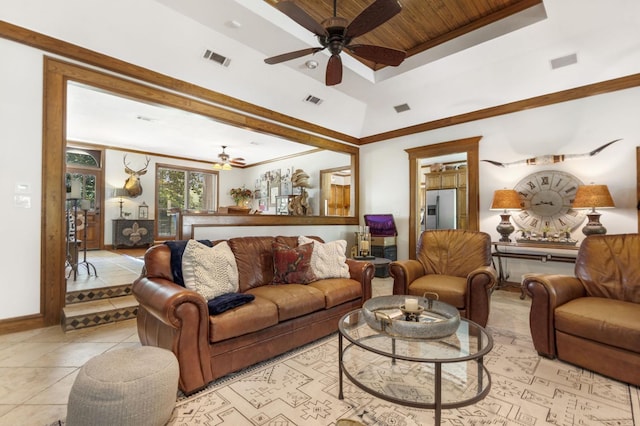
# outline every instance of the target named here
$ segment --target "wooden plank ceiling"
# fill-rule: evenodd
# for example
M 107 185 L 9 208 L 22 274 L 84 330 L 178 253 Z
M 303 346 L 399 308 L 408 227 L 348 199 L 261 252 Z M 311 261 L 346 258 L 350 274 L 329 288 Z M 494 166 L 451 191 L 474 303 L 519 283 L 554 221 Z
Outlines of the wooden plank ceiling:
M 357 39 L 358 44 L 371 44 L 405 51 L 409 57 L 445 42 L 539 4 L 543 0 L 400 0 L 402 11 L 384 24 Z M 296 4 L 319 22 L 333 15 L 334 0 L 293 0 Z M 337 15 L 346 19 L 349 23 L 363 10 L 373 2 L 373 0 L 337 0 Z M 374 70 L 384 66 L 355 57 Z M 278 0 L 264 0 L 270 4 L 275 5 Z

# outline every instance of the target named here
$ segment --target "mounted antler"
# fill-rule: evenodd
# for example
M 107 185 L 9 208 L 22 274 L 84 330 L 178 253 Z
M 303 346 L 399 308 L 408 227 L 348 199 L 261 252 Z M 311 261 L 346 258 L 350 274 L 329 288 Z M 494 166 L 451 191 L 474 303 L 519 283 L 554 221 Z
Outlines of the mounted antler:
M 131 169 L 126 161 L 127 154 L 125 154 L 123 158 L 123 162 L 125 166 L 125 172 L 130 176 L 125 180 L 124 188 L 127 192 L 130 197 L 136 197 L 142 194 L 143 190 L 140 181 L 139 177 L 147 173 L 147 168 L 150 162 L 150 158 L 146 155 L 146 161 L 145 166 L 141 169 L 137 171 Z

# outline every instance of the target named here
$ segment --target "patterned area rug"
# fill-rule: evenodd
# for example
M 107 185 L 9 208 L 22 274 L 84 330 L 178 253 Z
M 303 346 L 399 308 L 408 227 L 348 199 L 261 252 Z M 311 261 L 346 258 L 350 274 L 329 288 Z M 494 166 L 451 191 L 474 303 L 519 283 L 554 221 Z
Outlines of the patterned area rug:
M 234 425 L 283 426 L 336 425 L 339 419 L 354 420 L 366 425 L 410 426 L 435 424 L 433 410 L 415 409 L 394 404 L 374 397 L 355 386 L 344 377 L 344 400 L 338 400 L 338 335 L 333 335 L 275 359 L 219 380 L 197 394 L 179 400 L 168 425 Z M 470 406 L 442 411 L 442 425 L 448 425 L 609 425 L 632 426 L 640 423 L 640 390 L 564 363 L 539 357 L 534 349 L 529 336 L 515 335 L 506 331 L 488 327 L 494 339 L 494 347 L 484 361 L 491 375 L 492 387 L 486 398 Z M 398 388 L 402 386 L 403 377 L 399 376 Z

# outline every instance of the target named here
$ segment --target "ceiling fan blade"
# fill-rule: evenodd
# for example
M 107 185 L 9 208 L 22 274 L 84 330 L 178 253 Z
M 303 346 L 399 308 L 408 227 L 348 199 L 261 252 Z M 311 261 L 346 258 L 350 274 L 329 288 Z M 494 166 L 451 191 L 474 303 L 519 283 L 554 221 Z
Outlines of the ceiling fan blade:
M 244 159 L 238 158 L 233 158 L 235 159 L 230 159 L 229 162 L 230 163 L 234 165 L 236 165 L 243 166 L 247 164 L 244 161 Z
M 326 85 L 329 86 L 340 84 L 342 80 L 342 62 L 339 54 L 333 54 L 330 58 L 327 65 L 326 74 Z
M 397 0 L 377 0 L 370 5 L 357 16 L 353 20 L 348 26 L 346 30 L 346 37 L 350 38 L 354 38 L 364 34 L 384 23 L 400 12 L 403 9 Z
M 354 45 L 345 47 L 355 55 L 364 59 L 372 61 L 379 64 L 383 64 L 393 66 L 397 66 L 405 60 L 406 56 L 406 52 L 394 49 L 384 47 L 368 45 Z
M 280 1 L 274 6 L 280 11 L 300 25 L 318 36 L 326 36 L 327 33 L 324 27 L 298 6 L 292 1 Z
M 264 60 L 265 63 L 270 64 L 276 64 L 307 55 L 316 53 L 324 49 L 324 47 L 316 47 L 314 48 L 309 48 L 301 50 L 291 52 L 271 57 Z

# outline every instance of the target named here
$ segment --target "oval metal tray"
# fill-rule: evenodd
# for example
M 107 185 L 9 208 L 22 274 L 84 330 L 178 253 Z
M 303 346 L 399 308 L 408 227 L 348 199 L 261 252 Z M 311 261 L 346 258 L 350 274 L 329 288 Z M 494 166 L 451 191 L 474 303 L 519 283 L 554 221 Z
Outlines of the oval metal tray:
M 366 322 L 373 329 L 384 332 L 390 335 L 409 338 L 418 338 L 429 339 L 445 337 L 454 333 L 458 328 L 460 321 L 459 311 L 454 307 L 441 301 L 415 296 L 394 295 L 396 296 L 383 296 L 370 299 L 363 304 L 362 312 Z M 417 317 L 417 321 L 406 321 L 406 311 L 403 311 L 405 299 L 414 297 L 423 309 Z

